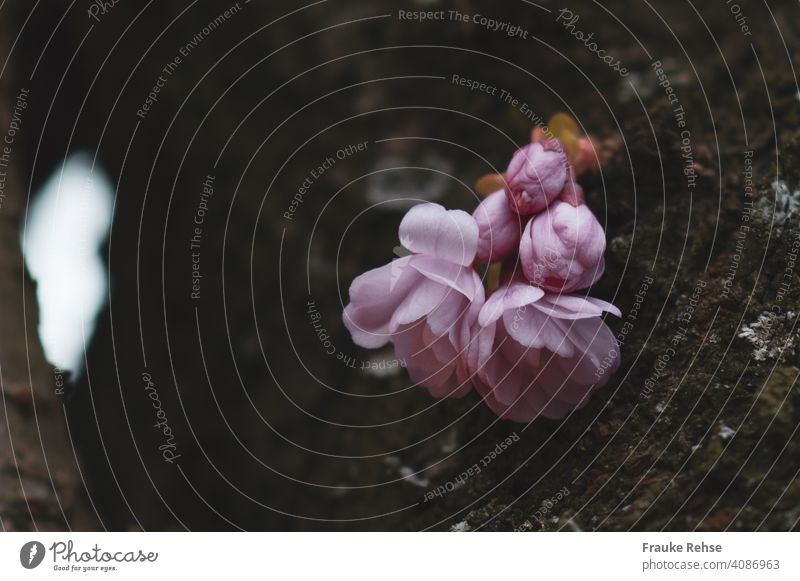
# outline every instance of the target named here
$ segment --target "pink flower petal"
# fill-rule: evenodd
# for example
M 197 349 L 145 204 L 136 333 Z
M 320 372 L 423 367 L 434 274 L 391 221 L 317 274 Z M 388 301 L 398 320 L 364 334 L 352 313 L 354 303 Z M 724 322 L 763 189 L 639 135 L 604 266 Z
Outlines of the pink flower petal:
M 447 210 L 438 204 L 425 203 L 412 207 L 404 217 L 400 225 L 399 232 L 401 244 L 412 252 L 433 257 L 464 266 L 470 265 L 475 257 L 478 240 L 478 227 L 473 217 L 460 210 Z
M 379 268 L 371 270 L 354 279 L 350 287 L 350 302 L 343 314 L 343 322 L 351 334 L 355 343 L 366 348 L 377 348 L 386 344 L 394 331 L 390 324 L 394 312 L 402 303 L 412 289 L 424 279 L 415 269 L 409 267 L 410 257 L 405 257 Z
M 487 263 L 501 261 L 508 257 L 516 251 L 520 241 L 522 222 L 520 216 L 511 209 L 504 190 L 500 190 L 485 198 L 473 213 L 479 232 L 476 257 L 479 262 Z
M 441 284 L 449 287 L 461 293 L 470 301 L 477 300 L 483 301 L 484 291 L 480 278 L 472 267 L 466 267 L 434 257 L 423 255 L 410 256 L 409 265 L 426 277 Z
M 532 304 L 539 300 L 545 294 L 543 290 L 539 288 L 526 283 L 514 281 L 505 287 L 501 287 L 495 290 L 490 296 L 481 310 L 478 321 L 480 325 L 485 327 L 499 319 L 505 311 L 512 309 L 517 309 L 526 305 Z
M 551 316 L 563 319 L 583 319 L 601 316 L 605 312 L 609 312 L 617 316 L 621 316 L 620 311 L 614 305 L 598 299 L 565 294 L 545 293 L 541 300 L 536 303 L 534 307 Z
M 449 289 L 442 285 L 428 279 L 422 278 L 396 308 L 389 324 L 390 331 L 395 332 L 400 325 L 412 324 L 427 315 L 443 301 Z

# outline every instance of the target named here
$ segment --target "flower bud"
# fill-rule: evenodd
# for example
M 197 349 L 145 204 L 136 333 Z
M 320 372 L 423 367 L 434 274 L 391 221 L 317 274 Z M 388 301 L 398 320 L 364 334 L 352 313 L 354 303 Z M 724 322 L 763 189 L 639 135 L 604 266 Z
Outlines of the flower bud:
M 570 293 L 590 286 L 599 279 L 604 270 L 605 235 L 601 226 L 589 208 L 584 203 L 574 206 L 569 203 L 557 200 L 544 212 L 531 219 L 523 232 L 520 247 L 520 260 L 524 274 L 533 284 L 553 293 Z
M 520 216 L 527 216 L 544 210 L 561 192 L 567 180 L 568 170 L 568 159 L 559 141 L 551 140 L 529 144 L 516 152 L 506 172 L 506 195 L 511 206 Z
M 570 179 L 568 179 L 564 188 L 557 198 L 557 200 L 567 203 L 574 207 L 577 207 L 585 203 L 585 199 L 583 190 L 579 184 Z
M 578 176 L 589 170 L 596 169 L 599 165 L 598 155 L 591 139 L 587 137 L 581 137 L 578 143 L 579 149 L 577 156 L 573 161 L 574 174 Z
M 478 244 L 476 257 L 479 262 L 488 263 L 502 261 L 516 251 L 519 244 L 522 227 L 522 222 L 519 215 L 511 210 L 503 190 L 499 190 L 484 199 L 474 212 L 473 216 L 478 226 Z

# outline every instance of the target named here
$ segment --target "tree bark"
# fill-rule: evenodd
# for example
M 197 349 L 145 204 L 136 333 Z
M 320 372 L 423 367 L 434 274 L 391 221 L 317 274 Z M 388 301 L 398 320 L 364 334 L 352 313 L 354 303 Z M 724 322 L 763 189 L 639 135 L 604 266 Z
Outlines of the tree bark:
M 631 30 L 589 0 L 575 7 L 587 32 L 637 74 L 623 79 L 559 23 L 526 2 L 452 1 L 445 7 L 521 24 L 531 38 L 509 38 L 471 22 L 411 23 L 396 17 L 414 2 L 326 2 L 293 13 L 282 3 L 253 0 L 217 20 L 237 2 L 119 2 L 94 21 L 81 9 L 67 15 L 42 57 L 32 92 L 42 100 L 23 129 L 33 141 L 14 150 L 14 171 L 0 215 L 0 359 L 4 397 L 0 507 L 4 528 L 99 526 L 86 508 L 76 456 L 64 427 L 64 407 L 37 341 L 33 289 L 23 270 L 17 241 L 29 183 L 40 184 L 67 152 L 89 150 L 116 184 L 116 212 L 107 257 L 113 294 L 88 352 L 89 368 L 67 408 L 103 524 L 113 529 L 448 529 L 452 526 L 506 530 L 796 528 L 800 488 L 796 479 L 799 346 L 791 313 L 800 313 L 798 269 L 791 272 L 791 289 L 776 298 L 798 224 L 797 213 L 774 226 L 765 212 L 756 215 L 743 251 L 735 246 L 743 215 L 742 152 L 753 150 L 756 199 L 770 208 L 777 161 L 791 188 L 800 187 L 796 83 L 768 10 L 753 15 L 758 61 L 723 5 L 696 6 L 712 30 L 727 31 L 712 42 L 690 5 L 655 2 L 671 28 L 665 33 L 648 3 L 604 2 Z M 361 363 L 377 355 L 353 345 L 340 317 L 352 278 L 392 259 L 401 212 L 375 207 L 374 190 L 414 197 L 432 184 L 420 165 L 459 178 L 436 184 L 437 202 L 471 211 L 476 201 L 466 184 L 506 164 L 516 146 L 527 141 L 533 121 L 519 106 L 454 84 L 453 74 L 497 84 L 543 119 L 568 107 L 594 136 L 624 143 L 585 187 L 588 202 L 607 230 L 607 272 L 591 293 L 632 313 L 648 279 L 645 302 L 622 347 L 623 369 L 580 413 L 561 423 L 538 421 L 529 427 L 498 421 L 474 393 L 464 399 L 434 402 L 402 372 L 378 376 L 328 354 L 310 322 L 312 304 L 337 351 Z M 658 58 L 668 70 L 690 123 L 696 186 L 688 195 L 680 129 L 651 65 Z M 738 327 L 780 307 L 772 341 L 795 343 L 758 360 Z M 51 10 L 37 12 L 27 30 L 29 52 L 16 59 L 32 69 L 68 3 L 53 1 Z M 699 280 L 706 282 L 681 346 L 649 400 L 642 391 L 679 327 Z M 200 203 L 206 204 L 200 239 L 201 294 L 193 299 L 193 240 Z M 796 6 L 774 8 L 787 43 L 797 47 Z M 427 503 L 424 493 L 447 486 L 476 464 L 483 470 L 457 489 Z M 3 112 L 7 115 L 23 85 L 2 75 Z M 310 172 L 322 173 L 289 220 L 284 216 Z M 348 146 L 368 142 L 368 148 L 319 172 L 320 165 Z M 164 414 L 180 458 L 168 461 L 159 411 Z M 509 436 L 515 444 L 485 466 L 478 464 Z M 721 50 L 734 74 L 744 114 L 721 64 Z M 386 166 L 401 167 L 399 183 L 375 179 Z M 10 40 L 14 22 L 0 17 L 0 39 Z M 727 293 L 722 286 L 734 262 L 739 266 Z M 616 334 L 627 328 L 625 319 L 608 321 Z M 745 115 L 750 143 L 736 121 Z M 52 95 L 54 114 L 42 124 Z M 210 175 L 214 194 L 202 198 Z
M 0 151 L 3 162 L 0 169 L 3 188 L 0 209 L 0 289 L 0 386 L 2 390 L 2 410 L 0 414 L 0 525 L 4 531 L 29 530 L 78 530 L 93 529 L 99 526 L 87 500 L 77 452 L 67 428 L 64 398 L 65 374 L 58 372 L 45 360 L 37 331 L 38 320 L 35 288 L 23 264 L 20 233 L 28 198 L 26 183 L 25 138 L 30 89 L 21 78 L 14 75 L 16 55 L 9 53 L 11 42 L 16 35 L 17 20 L 11 17 L 12 7 L 7 5 L 0 17 L 0 61 L 7 63 L 0 81 Z

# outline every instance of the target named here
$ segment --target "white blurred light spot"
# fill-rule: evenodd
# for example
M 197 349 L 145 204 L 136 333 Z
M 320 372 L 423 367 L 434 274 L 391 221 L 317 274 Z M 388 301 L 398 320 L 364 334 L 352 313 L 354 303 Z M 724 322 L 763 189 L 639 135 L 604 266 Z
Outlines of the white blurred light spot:
M 395 211 L 404 211 L 422 201 L 435 201 L 441 198 L 446 192 L 452 165 L 434 153 L 426 153 L 418 159 L 410 155 L 388 154 L 379 159 L 374 169 L 374 173 L 368 178 L 366 197 L 369 203 L 378 205 L 380 209 Z
M 35 197 L 30 208 L 22 238 L 25 261 L 32 278 L 37 282 L 37 295 L 39 310 L 39 333 L 47 359 L 60 368 L 78 373 L 82 371 L 85 348 L 92 336 L 99 311 L 105 305 L 108 279 L 106 269 L 100 250 L 108 235 L 113 211 L 113 187 L 104 173 L 92 167 L 90 158 L 82 154 L 75 154 L 68 158 L 62 168 L 55 171 Z

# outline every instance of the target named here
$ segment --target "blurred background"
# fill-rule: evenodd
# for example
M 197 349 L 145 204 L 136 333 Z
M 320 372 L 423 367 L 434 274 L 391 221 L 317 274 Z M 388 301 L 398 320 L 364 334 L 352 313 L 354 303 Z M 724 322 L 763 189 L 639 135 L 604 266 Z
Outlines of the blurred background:
M 0 426 L 0 518 L 3 530 L 107 529 L 112 530 L 792 530 L 800 518 L 797 318 L 800 188 L 797 2 L 554 2 L 450 0 L 272 2 L 271 1 L 0 1 L 0 378 L 4 395 Z M 351 279 L 396 257 L 399 219 L 410 206 L 425 199 L 472 212 L 478 200 L 473 185 L 481 175 L 503 171 L 514 151 L 530 140 L 531 128 L 564 111 L 601 145 L 603 167 L 582 181 L 589 204 L 607 231 L 606 274 L 590 293 L 618 305 L 624 317 L 607 321 L 622 343 L 622 369 L 583 411 L 562 422 L 541 420 L 527 426 L 498 420 L 474 393 L 461 400 L 435 400 L 412 384 L 389 350 L 366 351 L 354 345 L 340 320 Z M 451 482 L 510 437 L 514 443 L 475 475 L 432 501 L 425 494 Z M 487 85 L 472 90 L 461 78 Z

